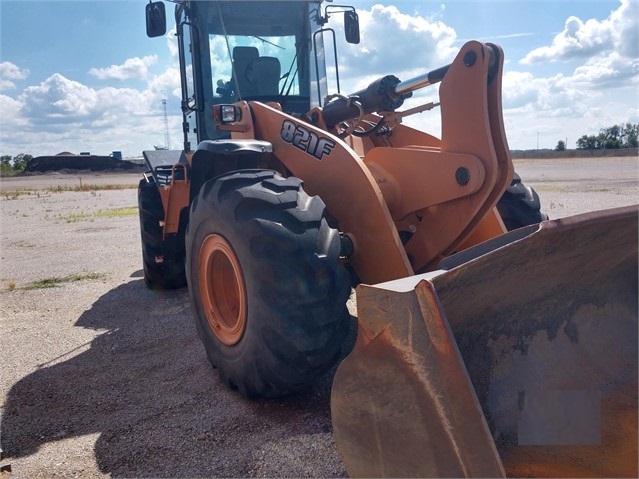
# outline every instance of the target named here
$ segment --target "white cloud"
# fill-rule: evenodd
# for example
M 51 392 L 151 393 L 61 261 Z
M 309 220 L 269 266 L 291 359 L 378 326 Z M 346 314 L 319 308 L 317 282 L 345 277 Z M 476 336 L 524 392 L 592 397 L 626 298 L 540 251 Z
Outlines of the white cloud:
M 177 38 L 177 30 L 175 24 L 172 29 L 165 34 L 165 38 L 168 50 L 170 54 L 170 58 L 174 63 L 178 63 L 179 54 Z
M 617 89 L 639 86 L 639 20 L 636 1 L 621 0 L 619 7 L 603 20 L 590 19 L 585 21 L 573 16 L 566 20 L 564 30 L 555 36 L 551 45 L 537 48 L 528 53 L 519 63 L 527 65 L 539 65 L 546 62 L 575 60 L 579 62 L 572 73 L 565 73 L 546 78 L 538 77 L 530 73 L 511 71 L 506 74 L 504 81 L 504 107 L 513 109 L 523 107 L 533 110 L 551 111 L 553 115 L 574 115 L 587 109 L 586 105 L 593 105 L 602 94 L 601 89 Z M 621 106 L 634 98 L 636 103 L 637 95 L 631 93 L 625 100 L 617 93 Z
M 502 84 L 502 100 L 504 107 L 513 108 L 520 108 L 537 102 L 539 97 L 539 92 L 542 88 L 532 74 L 528 72 L 519 72 L 513 71 L 504 73 Z
M 106 68 L 92 68 L 89 70 L 89 74 L 101 80 L 108 79 L 122 80 L 131 79 L 146 79 L 149 73 L 148 68 L 157 62 L 157 55 L 151 55 L 140 58 L 136 57 L 127 59 L 122 65 L 112 65 Z
M 524 64 L 533 64 L 548 61 L 557 61 L 588 57 L 603 52 L 611 50 L 613 46 L 612 32 L 608 26 L 596 20 L 583 21 L 577 17 L 571 16 L 566 20 L 564 30 L 555 37 L 551 45 L 538 48 L 530 52 L 520 61 Z
M 591 19 L 584 21 L 574 15 L 567 19 L 563 30 L 553 38 L 551 45 L 537 48 L 528 53 L 521 61 L 522 64 L 533 64 L 550 61 L 551 62 L 590 58 L 594 56 L 605 55 L 616 52 L 621 56 L 627 58 L 637 58 L 639 51 L 639 38 L 638 29 L 639 15 L 636 1 L 622 0 L 619 8 L 611 13 L 609 17 L 603 20 Z
M 612 13 L 610 17 L 610 21 L 614 27 L 613 30 L 613 36 L 615 43 L 615 50 L 618 50 L 619 54 L 625 57 L 635 59 L 639 57 L 639 3 L 635 0 L 621 0 L 621 7 Z
M 541 114 L 547 117 L 581 117 L 588 110 L 586 105 L 596 98 L 596 96 L 589 97 L 586 103 L 583 99 L 583 91 L 572 81 L 571 77 L 566 77 L 561 73 L 548 78 L 536 78 L 531 73 L 510 71 L 504 74 L 503 81 L 503 89 L 502 93 L 504 110 Z
M 47 124 L 54 120 L 59 123 L 69 123 L 81 120 L 93 114 L 98 100 L 96 91 L 80 83 L 68 79 L 61 75 L 56 73 L 37 86 L 27 87 L 18 99 L 23 103 L 22 114 L 33 123 L 43 123 Z
M 180 73 L 178 67 L 173 67 L 167 69 L 159 75 L 155 76 L 148 81 L 148 91 L 154 96 L 162 96 L 166 97 L 169 94 L 176 98 L 181 98 L 181 90 Z
M 637 39 L 637 1 L 622 0 L 618 9 L 604 20 L 582 20 L 576 17 L 569 18 L 564 29 L 550 45 L 532 50 L 518 66 L 531 65 L 530 71 L 514 71 L 515 62 L 508 64 L 503 80 L 503 103 L 507 134 L 512 148 L 533 148 L 540 133 L 540 147 L 553 148 L 559 139 L 567 139 L 572 147 L 577 137 L 620 122 L 639 122 L 639 111 L 636 94 L 639 78 L 639 43 Z M 157 55 L 131 58 L 119 65 L 90 69 L 90 74 L 99 79 L 135 79 L 147 82 L 143 88 L 91 87 L 57 74 L 10 96 L 0 95 L 1 116 L 12 120 L 3 124 L 0 133 L 0 145 L 12 149 L 1 154 L 25 152 L 36 155 L 53 154 L 64 150 L 103 153 L 121 149 L 126 157 L 139 155 L 143 149 L 163 143 L 164 133 L 162 99 L 168 100 L 169 126 L 174 146 L 181 131 L 181 118 L 179 110 L 180 84 L 175 36 L 170 33 L 166 35 L 167 53 L 159 66 Z M 383 75 L 393 74 L 405 80 L 451 62 L 457 53 L 459 40 L 455 29 L 438 20 L 442 15 L 424 16 L 392 6 L 376 5 L 367 10 L 359 9 L 362 43 L 358 45 L 338 44 L 338 50 L 342 92 L 355 92 Z M 1 62 L 0 67 L 0 88 L 15 88 L 15 80 L 24 80 L 30 72 L 9 62 Z M 439 113 L 437 109 L 431 112 L 410 116 L 405 122 L 438 136 Z M 540 76 L 536 66 L 547 62 L 574 59 L 569 70 Z M 437 87 L 419 90 L 401 109 L 406 109 L 428 101 L 437 101 Z M 337 39 L 342 40 L 341 21 L 336 21 Z M 412 8 L 410 2 L 403 2 L 399 8 Z
M 0 91 L 3 90 L 12 89 L 16 87 L 14 80 L 21 80 L 25 79 L 29 76 L 30 72 L 28 69 L 22 69 L 13 63 L 11 62 L 5 61 L 0 63 Z
M 2 111 L 2 115 L 4 118 L 11 119 L 12 125 L 15 125 L 14 121 L 17 119 L 21 119 L 19 113 L 22 106 L 22 103 L 8 96 L 0 94 L 0 111 Z
M 358 45 L 340 45 L 338 50 L 340 69 L 345 75 L 358 76 L 362 71 L 374 78 L 392 73 L 404 81 L 415 75 L 445 64 L 452 60 L 457 51 L 453 45 L 457 39 L 455 30 L 440 21 L 435 21 L 419 15 L 401 12 L 396 6 L 375 5 L 369 10 L 358 10 L 362 42 Z M 340 39 L 341 32 L 337 32 Z
M 591 19 L 584 21 L 574 16 L 567 18 L 563 31 L 556 35 L 550 45 L 537 48 L 529 52 L 519 63 L 533 68 L 532 72 L 510 70 L 505 73 L 503 81 L 503 102 L 506 127 L 510 142 L 520 148 L 532 148 L 536 146 L 537 135 L 541 135 L 540 148 L 554 148 L 558 140 L 568 139 L 568 146 L 573 148 L 578 137 L 614 124 L 637 121 L 637 113 L 639 77 L 639 51 L 637 1 L 621 0 L 619 7 L 603 20 Z M 570 61 L 571 67 L 547 77 L 539 76 L 534 70 L 549 63 Z
M 105 155 L 113 150 L 123 151 L 125 155 L 134 156 L 162 141 L 164 135 L 162 98 L 179 105 L 179 71 L 175 68 L 170 68 L 161 74 L 150 79 L 144 89 L 106 87 L 97 89 L 69 79 L 59 74 L 54 74 L 38 85 L 27 87 L 16 99 L 0 94 L 0 107 L 4 119 L 11 118 L 11 122 L 3 122 L 0 132 L 0 143 L 13 151 L 2 153 L 13 154 L 24 151 L 36 156 L 56 153 L 60 151 L 90 151 Z M 176 108 L 170 112 L 169 125 L 172 132 L 180 131 L 181 117 Z
M 12 83 L 14 82 L 8 80 L 0 79 L 0 91 L 5 90 L 11 89 L 15 88 L 15 83 Z
M 152 78 L 145 90 L 108 87 L 97 89 L 92 88 L 58 74 L 53 75 L 39 85 L 26 88 L 18 98 L 21 104 L 21 115 L 32 124 L 51 124 L 60 126 L 74 123 L 78 127 L 95 126 L 104 127 L 127 123 L 131 117 L 142 117 L 146 115 L 155 115 L 160 109 L 161 100 L 166 97 L 166 92 L 179 92 L 179 72 L 175 69 L 169 69 L 159 76 Z
M 639 58 L 626 58 L 615 52 L 610 53 L 612 54 L 602 57 L 597 57 L 589 60 L 583 65 L 576 68 L 573 75 L 572 80 L 576 83 L 584 85 L 591 85 L 594 87 L 618 87 L 632 84 L 639 85 Z
M 595 133 L 601 128 L 621 123 L 638 121 L 636 86 L 619 84 L 617 88 L 601 88 L 580 82 L 578 68 L 576 73 L 572 75 L 559 74 L 549 77 L 536 77 L 527 72 L 506 72 L 503 79 L 503 102 L 505 126 L 509 142 L 515 148 L 535 148 L 537 144 L 537 135 L 540 134 L 539 148 L 554 148 L 559 140 L 568 140 L 568 146 L 574 149 L 577 138 L 585 134 Z

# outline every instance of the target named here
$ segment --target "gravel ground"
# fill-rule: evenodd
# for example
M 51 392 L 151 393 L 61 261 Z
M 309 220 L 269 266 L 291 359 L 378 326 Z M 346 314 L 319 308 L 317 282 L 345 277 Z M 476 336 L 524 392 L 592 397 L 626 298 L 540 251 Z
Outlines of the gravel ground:
M 186 289 L 152 293 L 143 286 L 135 188 L 140 175 L 50 174 L 0 180 L 0 342 L 0 442 L 6 456 L 0 466 L 10 465 L 14 477 L 337 477 L 346 475 L 332 438 L 329 405 L 332 370 L 307 393 L 276 401 L 248 401 L 226 388 L 209 365 L 191 319 Z M 607 158 L 603 159 L 517 160 L 516 169 L 526 184 L 535 187 L 542 199 L 542 207 L 553 219 L 597 209 L 639 203 L 638 158 Z M 131 189 L 71 191 L 80 184 L 131 185 Z M 56 287 L 42 288 L 47 279 Z

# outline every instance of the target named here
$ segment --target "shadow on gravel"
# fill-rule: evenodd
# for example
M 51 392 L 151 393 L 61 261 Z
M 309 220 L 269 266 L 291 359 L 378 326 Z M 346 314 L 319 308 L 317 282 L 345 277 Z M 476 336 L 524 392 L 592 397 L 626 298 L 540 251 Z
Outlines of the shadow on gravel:
M 281 477 L 333 477 L 346 475 L 331 436 L 329 400 L 333 372 L 323 377 L 311 392 L 277 401 L 248 401 L 224 386 L 207 362 L 203 348 L 196 334 L 185 289 L 159 293 L 146 290 L 143 280 L 136 279 L 112 290 L 100 298 L 78 318 L 75 326 L 105 331 L 79 352 L 73 351 L 20 380 L 9 392 L 2 419 L 2 446 L 9 457 L 17 458 L 34 454 L 44 444 L 82 435 L 100 433 L 94 448 L 99 470 L 117 477 L 243 477 L 252 476 Z

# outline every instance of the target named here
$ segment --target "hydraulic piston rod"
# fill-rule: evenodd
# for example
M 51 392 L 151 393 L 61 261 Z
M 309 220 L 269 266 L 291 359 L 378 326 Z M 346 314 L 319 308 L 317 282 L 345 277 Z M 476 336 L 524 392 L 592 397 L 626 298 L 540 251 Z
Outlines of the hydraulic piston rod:
M 393 75 L 388 75 L 376 80 L 366 88 L 345 97 L 341 97 L 325 105 L 323 112 L 324 121 L 330 129 L 341 122 L 358 117 L 363 112 L 365 114 L 375 112 L 392 111 L 400 107 L 406 99 L 410 97 L 414 91 L 433 85 L 441 81 L 450 67 L 449 64 L 403 82 Z M 484 45 L 490 59 L 490 66 L 491 72 L 497 63 L 498 53 L 491 45 Z M 475 63 L 476 59 L 474 52 L 469 52 L 468 58 L 464 58 L 464 63 L 469 67 Z M 359 103 L 361 110 L 353 102 L 355 101 Z M 489 81 L 493 76 L 489 71 Z
M 441 81 L 451 65 L 446 65 L 430 72 L 399 83 L 395 87 L 395 95 L 399 96 L 404 95 L 425 87 L 433 85 Z

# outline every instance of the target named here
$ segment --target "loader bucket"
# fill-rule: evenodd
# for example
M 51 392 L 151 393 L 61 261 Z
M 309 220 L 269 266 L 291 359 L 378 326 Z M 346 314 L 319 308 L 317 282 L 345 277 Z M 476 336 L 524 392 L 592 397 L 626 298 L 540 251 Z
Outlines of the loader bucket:
M 497 238 L 498 247 L 488 243 L 449 259 L 452 268 L 372 286 L 360 285 L 357 290 L 358 336 L 354 351 L 341 363 L 334 380 L 331 404 L 335 438 L 348 474 L 355 477 L 637 477 L 638 365 L 637 253 L 638 209 L 637 205 L 546 222 Z

